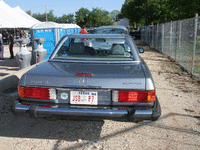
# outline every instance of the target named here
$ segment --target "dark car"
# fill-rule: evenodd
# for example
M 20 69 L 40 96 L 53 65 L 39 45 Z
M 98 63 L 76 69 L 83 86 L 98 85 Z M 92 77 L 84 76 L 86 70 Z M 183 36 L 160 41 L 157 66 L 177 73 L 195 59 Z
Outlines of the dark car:
M 156 120 L 160 117 L 161 113 L 160 105 L 156 95 L 154 83 L 150 72 L 146 64 L 140 56 L 136 45 L 131 36 L 127 34 L 71 34 L 63 37 L 57 45 L 48 60 L 39 64 L 24 74 L 20 80 L 18 88 L 19 94 L 19 99 L 15 102 L 13 111 L 17 114 L 28 115 L 32 117 L 51 117 L 79 119 L 108 119 L 129 121 Z M 139 50 L 143 53 L 143 48 Z
M 134 28 L 129 28 L 129 34 L 135 39 L 140 39 L 140 29 Z
M 87 30 L 88 34 L 94 34 L 96 29 L 89 29 Z

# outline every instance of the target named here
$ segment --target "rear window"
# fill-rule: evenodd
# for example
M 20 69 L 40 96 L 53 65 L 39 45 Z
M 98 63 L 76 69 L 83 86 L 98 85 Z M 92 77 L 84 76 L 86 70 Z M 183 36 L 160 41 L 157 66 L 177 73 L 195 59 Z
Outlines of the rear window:
M 131 50 L 124 38 L 86 38 L 66 38 L 61 44 L 58 48 L 58 49 L 53 56 L 53 59 L 68 60 L 79 60 L 98 61 L 133 61 L 134 59 L 133 54 L 132 56 Z

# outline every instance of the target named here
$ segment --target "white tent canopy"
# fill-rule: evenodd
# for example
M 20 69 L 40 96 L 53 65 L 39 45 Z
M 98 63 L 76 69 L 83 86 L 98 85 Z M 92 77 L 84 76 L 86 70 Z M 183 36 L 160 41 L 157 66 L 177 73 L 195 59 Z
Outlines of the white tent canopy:
M 40 23 L 40 21 L 36 19 L 29 15 L 25 12 L 18 6 L 14 7 L 13 9 L 19 13 L 25 17 L 23 18 L 25 18 L 33 25 L 37 23 Z
M 36 19 L 32 17 L 25 12 L 18 6 L 14 8 L 12 8 L 8 5 L 2 0 L 0 0 L 0 28 L 30 28 L 35 24 L 41 22 Z
M 31 29 L 38 29 L 53 28 L 60 28 L 64 29 L 75 28 L 79 28 L 81 27 L 76 24 L 66 23 L 61 24 L 54 22 L 49 21 L 47 22 L 41 22 L 36 24 L 31 27 Z

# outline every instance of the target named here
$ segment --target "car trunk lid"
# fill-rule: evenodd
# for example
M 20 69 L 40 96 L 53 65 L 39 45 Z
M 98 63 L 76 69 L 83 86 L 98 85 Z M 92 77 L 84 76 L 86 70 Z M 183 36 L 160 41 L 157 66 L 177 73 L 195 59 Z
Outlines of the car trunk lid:
M 32 69 L 28 72 L 24 76 L 20 81 L 20 85 L 29 86 L 39 86 L 60 87 L 83 88 L 93 88 L 114 89 L 132 89 L 145 90 L 145 76 L 142 68 L 139 63 L 133 64 L 95 64 L 73 63 L 51 62 L 45 62 Z

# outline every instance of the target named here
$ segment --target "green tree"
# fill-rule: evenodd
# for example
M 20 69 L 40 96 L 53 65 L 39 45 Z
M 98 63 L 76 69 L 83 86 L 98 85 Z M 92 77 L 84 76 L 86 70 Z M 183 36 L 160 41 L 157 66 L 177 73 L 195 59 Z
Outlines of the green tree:
M 71 13 L 69 14 L 68 14 L 66 18 L 67 18 L 66 21 L 68 23 L 74 23 L 75 21 L 74 16 L 75 15 Z
M 27 11 L 25 12 L 31 16 L 31 10 L 29 10 Z
M 86 22 L 87 27 L 96 27 L 104 25 L 109 25 L 113 24 L 113 23 L 109 15 L 110 15 L 108 11 L 102 10 L 99 8 L 92 8 L 94 9 L 90 12 L 89 17 L 89 19 L 87 23 Z
M 56 22 L 57 18 L 58 17 L 54 16 L 53 11 L 55 10 L 50 10 L 48 14 L 47 15 L 48 21 L 51 21 Z
M 122 6 L 121 10 L 122 16 L 128 19 L 129 19 L 130 25 L 131 23 L 134 27 L 135 23 L 137 24 L 141 22 L 142 19 L 143 21 L 145 12 L 144 9 L 144 0 L 125 0 L 124 4 Z
M 190 18 L 195 17 L 196 13 L 199 14 L 200 14 L 200 1 L 198 0 L 181 0 L 175 1 L 177 0 L 168 0 L 169 9 L 171 13 L 170 19 L 173 20 L 178 20 Z
M 46 21 L 46 13 L 41 14 L 39 13 L 33 13 L 32 17 L 33 17 L 41 21 Z M 48 21 L 51 21 L 56 22 L 57 18 L 55 15 L 54 17 L 53 10 L 50 10 L 48 14 L 47 15 Z
M 113 23 L 109 15 L 110 15 L 108 11 L 103 10 L 100 8 L 92 8 L 92 11 L 90 11 L 87 9 L 82 7 L 82 8 L 77 11 L 75 16 L 76 18 L 76 22 L 79 26 L 84 27 L 82 26 L 92 27 L 96 27 L 104 25 L 109 25 L 113 24 Z
M 148 20 L 149 24 L 152 24 L 163 23 L 169 20 L 170 20 L 172 12 L 171 11 L 170 13 L 168 0 L 149 0 L 148 3 L 147 7 L 148 11 Z
M 180 20 L 194 17 L 196 13 L 200 14 L 200 1 L 198 0 L 147 0 L 147 16 L 148 24 L 154 24 L 167 22 L 173 20 Z M 145 0 L 125 0 L 124 4 L 122 5 L 121 12 L 122 16 L 128 18 L 131 24 L 134 25 L 134 23 L 139 24 L 144 24 L 145 8 Z
M 173 19 L 174 11 L 171 11 L 169 3 L 169 0 L 147 0 L 147 16 L 148 24 L 153 24 L 162 23 L 171 20 L 172 17 Z M 121 10 L 122 14 L 122 16 L 128 18 L 131 24 L 134 25 L 135 22 L 138 25 L 144 25 L 145 19 L 145 0 L 126 0 L 123 5 Z
M 58 23 L 66 23 L 67 17 L 67 15 L 65 13 L 62 17 L 58 17 L 56 21 Z
M 46 14 L 34 13 L 33 12 L 32 17 L 33 17 L 39 20 L 40 21 L 46 21 Z
M 72 14 L 67 14 L 69 15 L 64 14 L 62 17 L 58 17 L 56 21 L 58 23 L 74 23 L 75 22 L 74 17 L 74 15 Z
M 82 27 L 87 25 L 88 20 L 89 22 L 89 17 L 90 11 L 87 9 L 82 7 L 82 8 L 75 12 L 76 16 L 75 14 L 76 22 L 77 24 Z

